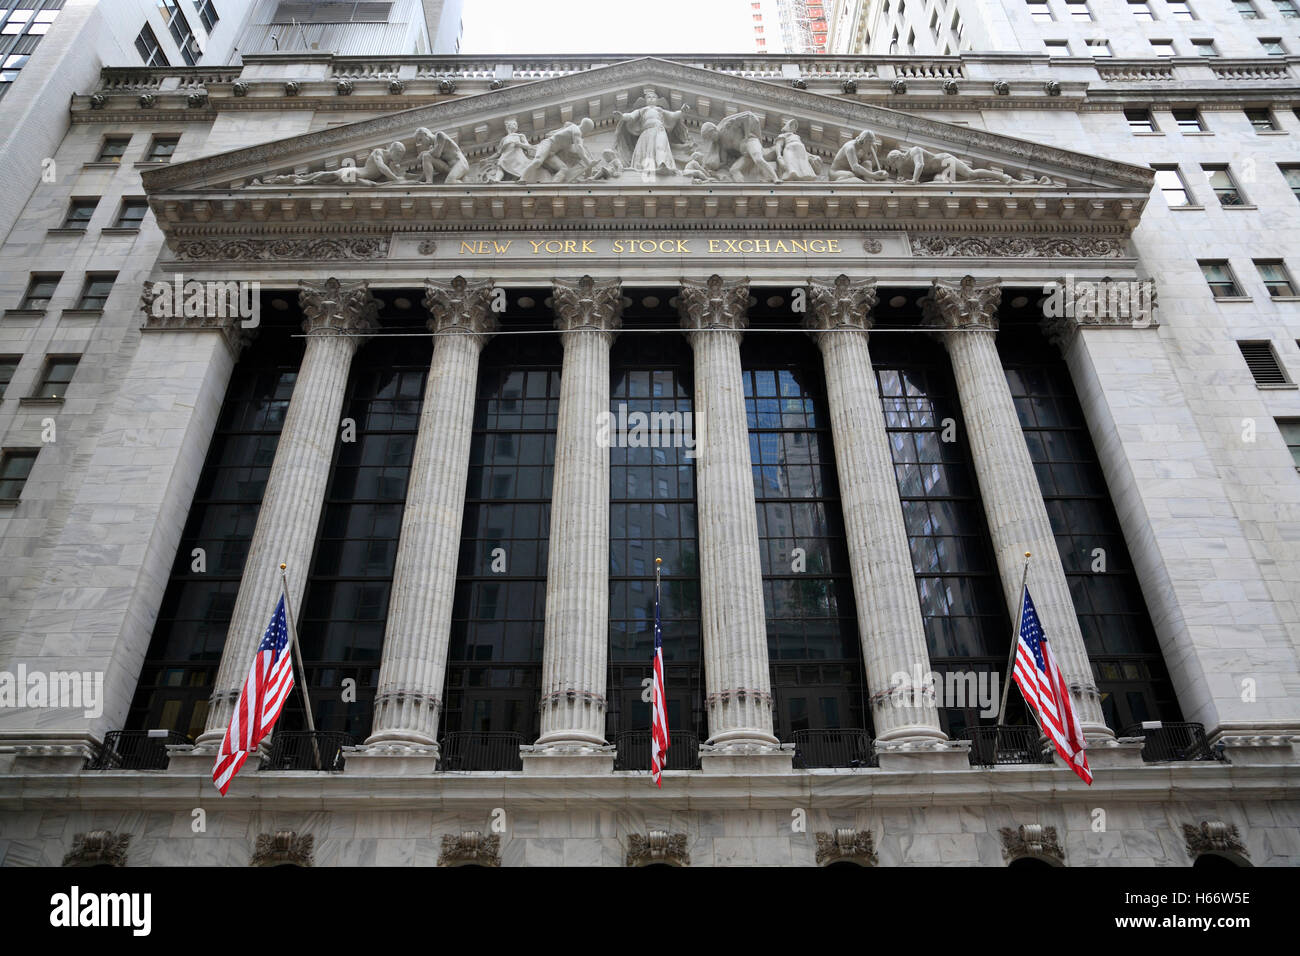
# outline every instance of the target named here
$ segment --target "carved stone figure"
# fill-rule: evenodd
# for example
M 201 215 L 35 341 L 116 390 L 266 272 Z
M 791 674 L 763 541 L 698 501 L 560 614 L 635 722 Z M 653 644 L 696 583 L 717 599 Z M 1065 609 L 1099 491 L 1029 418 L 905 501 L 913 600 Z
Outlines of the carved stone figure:
M 601 155 L 601 159 L 595 162 L 580 178 L 587 180 L 617 180 L 624 169 L 614 149 L 604 149 Z
M 881 167 L 878 152 L 879 140 L 873 131 L 864 129 L 854 138 L 841 146 L 831 164 L 829 176 L 831 181 L 854 182 L 878 181 L 889 178 L 889 173 Z
M 717 179 L 741 182 L 748 181 L 778 182 L 780 177 L 775 166 L 769 161 L 761 140 L 762 121 L 755 113 L 746 111 L 727 116 L 716 125 L 708 122 L 701 125 L 701 135 L 706 148 L 694 153 L 685 171 L 699 181 Z
M 1013 176 L 995 170 L 973 167 L 948 152 L 932 152 L 919 145 L 891 150 L 887 155 L 883 165 L 901 181 L 915 183 L 927 181 L 948 183 L 965 182 L 985 182 L 1012 183 L 1017 181 Z
M 282 175 L 252 180 L 251 185 L 351 185 L 356 184 L 373 186 L 406 181 L 401 165 L 406 155 L 406 147 L 400 142 L 393 142 L 389 147 L 373 149 L 359 171 L 351 158 L 344 159 L 337 170 L 324 170 L 312 173 Z
M 583 117 L 579 123 L 568 122 L 557 130 L 551 132 L 535 147 L 533 159 L 519 176 L 520 181 L 527 183 L 541 181 L 544 174 L 549 173 L 552 181 L 570 181 L 594 165 L 595 161 L 586 148 L 583 138 L 594 130 L 594 121 L 588 117 Z
M 614 113 L 617 120 L 615 140 L 619 157 L 625 166 L 637 170 L 659 174 L 673 174 L 678 172 L 672 149 L 674 143 L 689 146 L 690 140 L 682 116 L 689 106 L 677 111 L 664 109 L 655 90 L 647 88 L 629 113 Z
M 489 163 L 483 177 L 485 181 L 496 182 L 518 180 L 535 157 L 537 148 L 529 143 L 527 136 L 518 131 L 518 123 L 511 118 L 505 122 L 506 135 L 499 142 L 497 154 Z
M 425 127 L 416 130 L 415 144 L 418 151 L 417 158 L 423 174 L 423 182 L 433 184 L 435 175 L 444 174 L 443 184 L 453 184 L 461 182 L 469 171 L 469 163 L 456 142 L 443 131 L 432 132 Z
M 798 133 L 798 121 L 788 117 L 783 123 L 781 132 L 777 137 L 771 151 L 772 156 L 775 160 L 779 177 L 783 181 L 816 181 L 822 172 L 822 163 L 820 158 L 809 154 L 806 147 Z

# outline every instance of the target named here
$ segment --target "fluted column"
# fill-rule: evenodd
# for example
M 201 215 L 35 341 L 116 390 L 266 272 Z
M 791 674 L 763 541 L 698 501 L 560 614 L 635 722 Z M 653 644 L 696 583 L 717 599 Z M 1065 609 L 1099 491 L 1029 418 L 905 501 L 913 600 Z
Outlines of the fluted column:
M 446 668 L 470 453 L 479 356 L 498 324 L 489 308 L 493 286 L 487 281 L 470 283 L 458 275 L 448 283 L 427 281 L 424 304 L 433 314 L 427 325 L 435 334 L 433 355 L 424 396 L 396 558 L 371 735 L 366 742 L 366 752 L 400 755 L 422 752 L 435 758 L 439 708 Z
M 877 301 L 875 280 L 854 284 L 843 274 L 831 284 L 809 283 L 810 312 L 804 321 L 823 353 L 829 408 L 860 634 L 877 740 L 944 739 L 931 686 L 913 687 L 910 675 L 930 672 L 928 651 L 910 551 L 881 403 L 868 349 L 869 316 Z
M 703 283 L 683 280 L 679 300 L 680 320 L 694 351 L 694 410 L 697 433 L 696 474 L 703 644 L 710 745 L 738 752 L 772 750 L 779 744 L 773 733 L 772 703 L 757 522 L 739 345 L 748 320 L 749 280 L 725 281 L 716 274 Z
M 320 286 L 301 281 L 299 299 L 305 315 L 306 347 L 275 454 L 245 565 L 219 668 L 205 730 L 198 740 L 199 747 L 221 742 L 255 653 L 282 590 L 279 564 L 287 564 L 288 596 L 295 610 L 300 609 L 334 451 L 352 358 L 369 333 L 375 331 L 378 302 L 369 294 L 367 282 L 343 282 L 330 277 Z
M 536 746 L 554 752 L 581 751 L 605 745 L 606 692 L 609 631 L 609 534 L 610 452 L 596 433 L 610 402 L 610 347 L 621 322 L 622 292 L 619 281 L 596 282 L 588 275 L 575 282 L 555 281 L 553 287 L 555 326 L 561 332 L 564 354 L 557 428 L 548 556 L 540 735 Z
M 976 281 L 970 275 L 958 282 L 936 281 L 924 304 L 927 325 L 939 331 L 949 353 L 1007 604 L 1013 621 L 1018 617 L 1024 552 L 1032 552 L 1028 583 L 1040 621 L 1071 691 L 1077 715 L 1086 736 L 1114 737 L 1105 723 L 1084 642 L 1041 491 L 995 343 L 1001 289 L 999 280 Z

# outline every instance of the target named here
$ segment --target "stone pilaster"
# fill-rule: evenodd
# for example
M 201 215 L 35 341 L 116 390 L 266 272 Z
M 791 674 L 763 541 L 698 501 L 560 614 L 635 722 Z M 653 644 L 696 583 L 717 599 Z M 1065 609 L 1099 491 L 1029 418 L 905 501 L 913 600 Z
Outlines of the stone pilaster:
M 610 409 L 610 346 L 621 323 L 622 291 L 619 281 L 596 282 L 588 275 L 575 282 L 555 280 L 553 287 L 555 326 L 561 333 L 564 355 L 557 429 L 549 541 L 541 709 L 541 732 L 536 745 L 524 750 L 524 772 L 612 772 L 614 750 L 605 743 L 606 696 L 609 629 L 609 448 L 597 438 L 600 422 Z
M 1032 552 L 1028 583 L 1039 617 L 1073 696 L 1075 710 L 1086 736 L 1111 738 L 1115 735 L 1105 724 L 1088 657 L 1049 519 L 995 343 L 997 324 L 995 313 L 1001 297 L 1000 280 L 976 280 L 968 276 L 958 282 L 936 281 L 924 304 L 927 325 L 938 331 L 949 353 L 1006 600 L 1013 621 L 1018 617 L 1024 552 Z
M 215 750 L 224 735 L 257 646 L 279 598 L 281 588 L 280 563 L 287 564 L 288 597 L 296 611 L 300 609 L 336 441 L 339 434 L 341 410 L 353 355 L 369 333 L 375 331 L 378 302 L 370 295 L 367 282 L 344 282 L 331 278 L 318 286 L 301 281 L 299 299 L 305 315 L 306 347 L 266 487 L 228 631 L 205 731 L 199 738 L 196 750 L 204 755 Z
M 705 770 L 749 770 L 752 763 L 770 763 L 772 771 L 790 767 L 790 757 L 773 734 L 772 704 L 756 514 L 739 344 L 748 320 L 748 279 L 725 281 L 716 274 L 703 283 L 683 280 L 679 300 L 680 320 L 694 351 L 694 410 L 697 432 L 696 474 L 703 648 L 710 738 L 702 753 Z
M 435 334 L 433 356 L 424 396 L 396 558 L 371 735 L 364 746 L 348 753 L 346 766 L 349 772 L 391 773 L 433 771 L 438 756 L 437 727 L 447 661 L 472 432 L 480 352 L 498 326 L 490 308 L 492 289 L 490 281 L 469 282 L 459 275 L 447 283 L 427 281 L 424 303 L 433 315 L 427 326 Z
M 932 686 L 913 687 L 910 675 L 930 673 L 929 657 L 912 562 L 882 409 L 868 349 L 870 314 L 877 301 L 875 280 L 854 284 L 842 274 L 831 284 L 809 283 L 810 312 L 804 322 L 822 351 L 848 548 L 875 733 L 878 740 L 944 741 Z

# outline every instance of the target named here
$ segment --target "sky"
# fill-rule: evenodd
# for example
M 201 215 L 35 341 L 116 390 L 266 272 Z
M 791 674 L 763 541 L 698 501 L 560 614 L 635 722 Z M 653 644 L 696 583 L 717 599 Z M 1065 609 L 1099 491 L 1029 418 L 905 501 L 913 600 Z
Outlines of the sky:
M 521 0 L 466 0 L 463 21 L 462 55 L 505 53 L 540 54 L 591 53 L 751 53 L 755 50 L 749 0 Z M 765 25 L 769 35 L 776 25 Z

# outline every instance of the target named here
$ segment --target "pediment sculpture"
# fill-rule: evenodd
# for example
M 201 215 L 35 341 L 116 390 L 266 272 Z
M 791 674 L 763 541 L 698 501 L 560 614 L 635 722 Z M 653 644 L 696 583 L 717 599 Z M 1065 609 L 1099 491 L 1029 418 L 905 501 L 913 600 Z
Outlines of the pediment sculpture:
M 372 149 L 358 165 L 358 157 L 346 157 L 326 169 L 252 179 L 249 186 L 366 186 L 454 185 L 469 182 L 489 184 L 546 184 L 583 182 L 634 183 L 877 183 L 928 184 L 992 183 L 1028 186 L 1064 186 L 1062 182 L 1024 171 L 1012 173 L 970 162 L 955 153 L 927 147 L 865 128 L 839 146 L 831 157 L 829 148 L 812 146 L 804 140 L 798 119 L 785 117 L 777 134 L 764 141 L 764 118 L 752 110 L 739 110 L 716 121 L 701 121 L 693 134 L 690 104 L 669 110 L 655 89 L 647 87 L 629 111 L 612 113 L 613 126 L 599 130 L 591 116 L 564 123 L 533 143 L 513 118 L 504 121 L 505 133 L 490 154 L 471 160 L 450 132 L 419 127 L 410 140 Z

